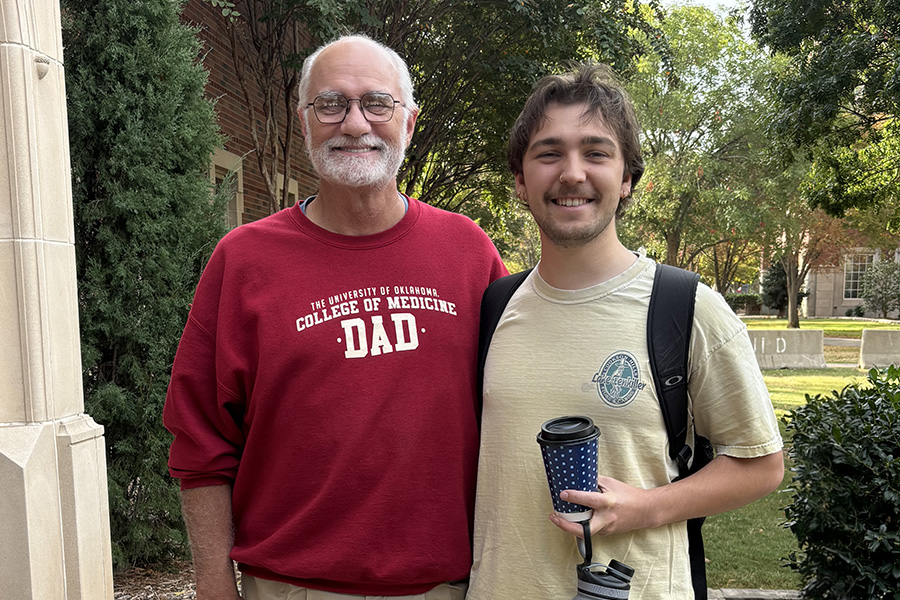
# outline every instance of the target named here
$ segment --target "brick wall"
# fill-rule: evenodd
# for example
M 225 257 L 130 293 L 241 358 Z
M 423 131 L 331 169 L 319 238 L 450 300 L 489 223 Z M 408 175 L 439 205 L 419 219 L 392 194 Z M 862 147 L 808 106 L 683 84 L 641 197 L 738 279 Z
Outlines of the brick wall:
M 189 0 L 184 6 L 182 21 L 198 29 L 198 37 L 203 45 L 203 64 L 209 72 L 209 81 L 206 88 L 207 96 L 216 100 L 216 110 L 220 131 L 226 136 L 225 151 L 241 158 L 243 197 L 242 223 L 253 221 L 269 215 L 269 202 L 265 184 L 259 168 L 250 132 L 249 113 L 245 105 L 244 94 L 236 77 L 231 50 L 224 19 L 220 11 L 201 0 Z M 316 192 L 318 184 L 303 147 L 303 140 L 298 119 L 295 115 L 292 120 L 295 128 L 291 168 L 291 178 L 297 182 L 298 197 L 302 199 Z M 283 119 L 279 126 L 284 127 Z

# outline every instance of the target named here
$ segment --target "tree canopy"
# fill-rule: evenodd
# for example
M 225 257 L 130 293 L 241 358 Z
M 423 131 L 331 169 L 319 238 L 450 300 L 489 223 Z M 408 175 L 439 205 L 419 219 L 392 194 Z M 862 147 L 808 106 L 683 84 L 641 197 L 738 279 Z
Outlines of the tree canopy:
M 864 299 L 866 308 L 876 313 L 882 318 L 887 318 L 889 312 L 900 309 L 900 264 L 891 260 L 882 259 L 873 263 L 866 271 L 862 280 L 861 295 Z
M 399 177 L 401 190 L 436 206 L 459 212 L 473 199 L 490 200 L 499 207 L 511 198 L 504 151 L 508 132 L 534 82 L 540 77 L 574 59 L 594 59 L 626 72 L 634 55 L 665 48 L 649 18 L 661 11 L 658 0 L 642 3 L 632 0 L 412 0 L 400 2 L 376 2 L 369 0 L 321 0 L 313 3 L 299 0 L 208 0 L 232 18 L 232 23 L 248 31 L 278 23 L 299 23 L 309 38 L 304 48 L 285 52 L 282 39 L 257 36 L 256 53 L 278 57 L 283 64 L 295 67 L 318 45 L 346 32 L 362 32 L 396 50 L 409 64 L 421 111 L 415 133 Z
M 661 55 L 649 53 L 637 58 L 629 88 L 643 128 L 642 147 L 647 166 L 637 204 L 625 217 L 626 234 L 641 243 L 667 263 L 697 269 L 704 256 L 714 271 L 717 287 L 724 292 L 753 248 L 746 244 L 760 223 L 749 187 L 754 183 L 753 173 L 762 168 L 759 157 L 764 135 L 760 123 L 766 100 L 760 92 L 769 75 L 771 62 L 746 40 L 734 18 L 720 16 L 705 8 L 696 6 L 674 6 L 660 27 L 668 43 L 670 61 L 663 61 Z
M 800 159 L 781 172 L 773 172 L 758 185 L 757 196 L 762 212 L 765 226 L 761 230 L 761 241 L 765 251 L 776 256 L 786 285 L 786 303 L 788 327 L 799 328 L 799 303 L 802 298 L 802 286 L 812 268 L 828 264 L 835 264 L 839 259 L 842 249 L 847 247 L 851 234 L 840 220 L 829 216 L 820 209 L 810 210 L 800 194 L 800 181 L 807 175 L 808 163 Z
M 772 119 L 773 134 L 786 139 L 795 146 L 807 148 L 816 162 L 804 188 L 804 196 L 814 206 L 820 206 L 833 215 L 842 216 L 847 208 L 863 207 L 896 199 L 900 186 L 900 125 L 896 123 L 900 102 L 900 5 L 897 0 L 755 0 L 750 15 L 753 36 L 763 45 L 790 58 L 790 67 L 772 85 L 781 104 Z M 887 224 L 896 231 L 900 226 L 900 216 Z

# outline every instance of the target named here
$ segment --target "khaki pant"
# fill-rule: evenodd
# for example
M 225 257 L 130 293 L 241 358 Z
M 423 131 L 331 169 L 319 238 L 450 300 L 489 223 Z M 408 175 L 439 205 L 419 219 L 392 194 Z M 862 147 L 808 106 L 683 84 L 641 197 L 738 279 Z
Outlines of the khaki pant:
M 366 596 L 334 593 L 298 587 L 289 584 L 253 577 L 242 573 L 242 593 L 245 600 L 383 600 L 464 600 L 467 589 L 467 583 L 444 583 L 423 594 L 403 596 Z

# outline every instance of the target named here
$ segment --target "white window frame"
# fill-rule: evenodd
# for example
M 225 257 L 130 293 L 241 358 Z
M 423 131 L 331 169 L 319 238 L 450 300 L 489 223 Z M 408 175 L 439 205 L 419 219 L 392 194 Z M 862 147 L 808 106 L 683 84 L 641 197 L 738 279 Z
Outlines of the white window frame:
M 242 170 L 242 157 L 227 151 L 222 148 L 217 148 L 213 156 L 213 160 L 210 169 L 210 181 L 213 186 L 218 186 L 224 178 L 225 174 L 232 172 L 236 173 L 235 194 L 229 200 L 225 216 L 227 226 L 230 230 L 241 225 L 243 221 L 244 204 L 243 200 L 244 192 Z
M 843 286 L 843 298 L 846 300 L 862 300 L 861 293 L 861 282 L 866 271 L 877 259 L 877 253 L 873 251 L 859 251 L 845 255 L 843 262 L 844 269 Z
M 299 191 L 299 183 L 294 179 L 292 178 L 288 180 L 288 201 L 286 205 L 286 209 L 292 206 L 298 201 Z M 277 173 L 277 182 L 279 198 L 283 191 L 284 183 L 284 175 L 281 173 Z

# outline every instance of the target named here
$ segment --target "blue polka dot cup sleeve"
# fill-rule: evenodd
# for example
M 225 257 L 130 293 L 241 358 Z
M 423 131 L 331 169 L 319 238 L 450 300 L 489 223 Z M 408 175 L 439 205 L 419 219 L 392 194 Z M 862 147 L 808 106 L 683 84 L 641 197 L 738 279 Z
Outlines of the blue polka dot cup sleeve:
M 597 463 L 599 430 L 588 417 L 576 416 L 567 416 L 548 421 L 543 424 L 537 438 L 542 455 L 554 509 L 557 514 L 571 521 L 581 521 L 589 519 L 593 511 L 583 506 L 563 501 L 559 496 L 561 491 L 571 489 L 587 491 L 597 491 L 598 467 Z

